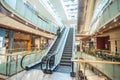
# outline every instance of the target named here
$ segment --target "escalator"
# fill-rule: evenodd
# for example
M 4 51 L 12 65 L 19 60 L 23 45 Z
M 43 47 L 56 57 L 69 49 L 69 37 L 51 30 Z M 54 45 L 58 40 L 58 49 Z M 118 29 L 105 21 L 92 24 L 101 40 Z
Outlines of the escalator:
M 60 34 L 57 38 L 53 45 L 49 50 L 47 53 L 47 55 L 43 57 L 42 61 L 41 62 L 41 69 L 43 70 L 47 67 L 45 66 L 47 62 L 47 61 L 52 54 L 53 54 L 57 47 L 60 41 L 63 34 L 64 34 L 65 28 L 63 28 L 63 29 L 60 33 Z M 53 56 L 50 60 L 49 66 L 55 65 L 54 64 L 54 58 Z
M 49 46 L 49 48 L 46 53 L 47 53 L 46 56 L 43 57 L 39 64 L 38 63 L 33 65 L 32 68 L 31 68 L 28 66 L 26 67 L 27 69 L 32 69 L 37 67 L 37 66 L 42 70 L 43 70 L 44 73 L 60 72 L 64 73 L 68 73 L 73 72 L 73 65 L 71 61 L 72 56 L 73 56 L 74 47 L 73 43 L 74 45 L 73 41 L 74 43 L 73 39 L 74 41 L 74 35 L 73 37 L 74 33 L 74 28 L 64 28 L 61 32 L 60 36 L 55 39 L 53 43 L 53 45 L 52 43 L 50 48 Z
M 73 37 L 74 33 L 74 29 L 73 28 L 69 28 L 68 33 L 66 36 L 66 39 L 61 40 L 59 44 L 62 44 L 57 46 L 61 46 L 57 48 L 60 49 L 54 54 L 50 56 L 47 60 L 47 67 L 45 72 L 48 73 L 50 73 L 54 71 L 55 72 L 70 73 L 74 72 L 73 71 L 73 66 L 74 66 L 72 62 L 71 61 L 71 57 L 72 59 L 74 48 L 74 44 L 73 46 L 74 42 L 73 44 L 74 36 Z M 51 63 L 50 60 L 51 62 L 51 58 L 54 63 L 51 67 Z M 54 59 L 55 60 L 52 59 L 53 57 Z
M 35 68 L 38 68 L 41 64 L 41 68 L 39 69 L 45 69 L 46 67 L 45 66 L 50 55 L 53 54 L 57 47 L 60 41 L 63 34 L 64 34 L 65 29 L 64 27 L 61 31 L 59 36 L 57 36 L 51 45 L 48 49 L 45 54 L 47 54 L 43 56 L 45 57 L 41 58 L 43 59 L 37 62 L 33 63 L 32 63 L 29 65 L 23 66 L 23 63 L 26 57 L 30 56 L 28 55 L 33 55 L 31 54 L 23 56 L 22 60 L 21 61 L 21 66 L 22 68 L 27 70 Z M 50 65 L 53 65 L 54 63 L 54 58 L 51 58 L 50 63 Z
M 60 64 L 56 70 L 57 72 L 61 72 L 68 73 L 72 72 L 72 65 L 71 60 L 72 56 L 72 52 L 73 48 L 72 50 L 73 46 L 73 28 L 70 28 L 66 42 L 62 56 L 60 63 Z

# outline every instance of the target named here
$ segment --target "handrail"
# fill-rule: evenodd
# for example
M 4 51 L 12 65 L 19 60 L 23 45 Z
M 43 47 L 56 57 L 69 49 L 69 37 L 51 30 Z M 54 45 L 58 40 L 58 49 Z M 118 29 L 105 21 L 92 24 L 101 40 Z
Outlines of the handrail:
M 108 61 L 95 61 L 89 60 L 77 59 L 73 58 L 72 60 L 71 58 L 71 61 L 76 62 L 84 63 L 88 63 L 101 64 L 120 64 L 120 62 L 116 62 Z
M 50 58 L 58 53 L 55 53 L 58 52 L 60 49 L 61 45 L 57 47 L 57 50 L 54 50 L 56 51 L 48 57 Z M 64 33 L 67 34 L 67 33 L 68 32 Z M 59 44 L 61 44 L 60 42 Z M 61 42 L 62 42 L 62 41 L 61 40 Z
M 44 57 L 47 56 L 47 55 L 49 51 L 52 47 L 56 41 L 58 37 L 57 35 L 54 40 L 46 52 Z M 65 28 L 62 28 L 60 32 L 64 29 Z
M 12 54 L 8 53 L 10 54 L 6 53 L 8 54 L 0 54 L 0 56 L 14 56 L 21 55 L 30 54 L 28 53 L 24 53 L 29 51 L 24 51 L 22 52 L 17 52 Z
M 26 70 L 25 66 L 24 68 L 23 66 L 23 62 L 24 58 L 28 55 L 24 55 L 21 60 L 20 63 L 21 68 L 24 70 Z
M 23 56 L 20 62 L 21 68 L 25 69 L 23 70 L 28 70 L 29 68 L 28 66 L 32 64 L 32 66 L 30 66 L 30 68 L 37 64 L 41 62 L 39 61 L 37 61 L 36 64 L 34 64 L 32 63 L 24 67 L 23 64 L 23 60 L 24 60 L 26 56 L 35 54 L 39 54 L 37 53 L 30 53 L 32 54 L 27 54 Z M 41 54 L 42 54 L 42 53 L 41 52 Z
M 6 49 L 6 50 L 5 54 L 1 53 L 0 56 L 11 56 L 24 55 L 29 54 L 33 51 L 28 51 L 26 50 L 19 52 L 20 51 L 16 52 L 11 52 L 15 50 L 16 50 L 20 49 L 18 50 L 25 49 L 27 48 L 17 48 L 15 49 Z M 41 51 L 39 50 L 33 50 L 36 51 Z M 10 51 L 10 52 L 7 51 L 11 50 Z
M 75 54 L 77 55 L 70 60 L 76 63 L 76 67 L 77 65 L 77 64 L 81 66 L 81 65 L 84 66 L 84 70 L 85 69 L 85 65 L 90 65 L 90 66 L 94 68 L 92 69 L 90 68 L 90 70 L 94 71 L 93 69 L 95 69 L 96 70 L 101 74 L 106 77 L 110 78 L 112 80 L 119 80 L 120 78 L 119 74 L 118 73 L 120 72 L 119 68 L 120 62 L 118 61 L 107 61 L 102 59 L 98 57 L 92 56 L 88 54 L 86 54 L 82 52 L 79 52 Z M 77 68 L 76 71 L 78 71 Z
M 72 47 L 72 57 L 74 57 L 75 53 L 75 29 L 73 27 L 73 34 Z M 74 70 L 75 72 L 74 67 L 74 62 L 72 62 L 72 69 L 71 76 L 74 77 L 75 77 L 75 73 Z
M 49 64 L 50 60 L 53 56 L 57 55 L 60 50 L 61 50 L 61 46 L 63 46 L 63 50 L 64 48 L 63 44 L 64 46 L 65 44 L 67 37 L 69 29 L 66 29 L 65 33 L 63 34 L 66 35 L 62 37 L 62 39 L 57 47 L 57 51 L 56 49 L 53 54 L 52 54 L 48 57 L 46 67 L 47 65 L 47 70 L 49 68 Z M 56 64 L 56 65 L 51 68 L 51 70 L 55 70 L 54 69 L 59 63 Z M 61 43 L 65 42 L 64 43 L 64 44 Z M 64 39 L 65 41 L 63 41 Z M 59 55 L 59 57 L 60 57 L 60 56 Z

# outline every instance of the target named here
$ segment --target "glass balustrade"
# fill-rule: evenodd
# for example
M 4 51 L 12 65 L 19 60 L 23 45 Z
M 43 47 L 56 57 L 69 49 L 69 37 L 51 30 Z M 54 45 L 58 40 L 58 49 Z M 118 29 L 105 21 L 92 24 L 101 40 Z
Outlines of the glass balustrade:
M 51 25 L 53 24 L 49 22 L 48 24 L 48 22 L 43 20 L 44 19 L 39 18 L 39 14 L 36 12 L 35 8 L 26 1 L 20 0 L 12 0 L 14 1 L 8 0 L 4 0 L 4 4 L 8 7 L 12 7 L 10 9 L 19 15 L 27 21 L 25 22 L 27 22 L 31 23 L 39 28 L 49 32 L 56 33 L 57 27 L 54 26 L 56 25 Z
M 22 63 L 24 67 L 31 64 L 41 60 L 44 55 L 44 54 L 46 51 L 46 49 L 39 50 L 33 49 L 30 50 L 32 51 L 28 51 L 25 49 L 21 49 L 23 48 L 19 49 L 21 48 L 17 49 L 10 49 L 6 50 L 6 53 L 2 54 L 1 52 L 0 55 L 0 74 L 6 76 L 10 76 L 16 74 L 24 69 L 21 68 L 21 60 L 24 55 L 25 57 L 22 62 Z
M 97 18 L 93 23 L 91 26 L 91 31 L 89 32 L 93 33 L 91 32 L 97 28 L 94 27 L 97 27 L 98 29 L 102 27 L 111 20 L 115 18 L 115 17 L 119 15 L 120 11 L 120 7 L 119 3 L 120 5 L 120 0 L 113 0 L 112 2 L 108 3 L 110 5 L 106 5 L 104 9 L 101 10 L 101 13 L 99 13 Z M 98 24 L 95 26 L 94 25 L 96 23 Z M 99 23 L 97 23 L 97 22 L 98 22 Z
M 120 73 L 119 75 L 120 71 L 120 68 L 119 70 L 120 66 L 119 67 L 120 63 L 120 62 L 110 61 L 103 60 L 103 59 L 98 57 L 92 56 L 86 53 L 82 52 L 78 52 L 77 54 L 76 52 L 75 58 L 72 60 L 77 60 L 75 61 L 76 65 L 76 69 L 78 70 L 76 71 L 78 76 L 79 73 L 77 71 L 80 71 L 81 71 L 81 69 L 84 69 L 82 71 L 84 72 L 85 72 L 85 69 L 87 73 L 87 69 L 91 70 L 96 75 L 100 77 L 100 75 L 105 76 L 103 77 L 108 79 L 107 80 L 111 79 L 112 80 L 119 80 L 120 78 Z M 84 60 L 88 61 L 89 62 L 85 62 Z M 79 60 L 83 60 L 83 61 L 79 61 Z M 88 68 L 86 68 L 87 66 Z
M 64 33 L 58 46 L 56 51 L 54 52 L 56 53 L 55 56 L 55 61 L 54 59 L 55 66 L 59 64 L 61 59 L 62 55 L 65 45 L 68 34 L 69 30 L 67 27 Z

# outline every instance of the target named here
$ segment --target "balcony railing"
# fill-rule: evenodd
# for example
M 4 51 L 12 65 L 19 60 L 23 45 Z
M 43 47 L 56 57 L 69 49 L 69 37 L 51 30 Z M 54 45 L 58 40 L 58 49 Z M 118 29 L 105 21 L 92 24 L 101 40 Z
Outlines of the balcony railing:
M 20 73 L 23 69 L 21 66 L 21 60 L 23 57 L 24 55 L 25 57 L 24 61 L 23 59 L 22 62 L 22 66 L 24 67 L 28 65 L 32 65 L 31 64 L 41 60 L 42 58 L 45 54 L 44 54 L 46 51 L 46 49 L 42 50 L 44 49 L 40 50 L 36 49 L 31 49 L 31 51 L 27 51 L 26 49 L 21 49 L 21 51 L 20 53 L 19 51 L 20 49 L 16 49 L 14 50 L 6 50 L 6 52 L 4 53 L 0 53 L 0 75 L 7 77 L 11 76 L 18 73 L 19 71 Z M 18 52 L 16 52 L 17 50 Z M 26 55 L 28 56 L 25 56 Z
M 120 67 L 119 68 L 120 63 L 120 62 L 111 61 L 107 61 L 102 59 L 98 57 L 92 56 L 88 54 L 81 52 L 79 52 L 75 54 L 77 55 L 71 60 L 76 63 L 76 74 L 77 72 L 76 76 L 77 80 L 80 80 L 78 78 L 82 77 L 78 74 L 81 74 L 81 70 L 83 72 L 84 76 L 81 76 L 86 78 L 82 80 L 87 80 L 85 79 L 90 77 L 89 75 L 88 77 L 86 73 L 88 69 L 92 71 L 94 73 L 99 77 L 104 76 L 104 80 L 106 79 L 109 80 L 119 80 L 120 78 L 120 73 L 119 75 L 120 71 L 120 68 L 119 70 Z M 99 79 L 94 79 L 97 80 L 101 80 Z
M 12 0 L 14 1 L 8 0 L 4 0 L 0 1 L 3 2 L 1 3 L 5 5 L 3 6 L 7 8 L 14 14 L 12 15 L 17 14 L 17 16 L 19 16 L 27 22 L 32 24 L 38 28 L 43 29 L 41 30 L 47 31 L 52 33 L 56 33 L 57 27 L 56 28 L 54 24 L 53 26 L 53 23 L 48 22 L 39 16 L 38 12 L 33 9 L 35 8 L 32 8 L 32 6 L 26 2 L 26 3 L 22 1 L 24 0 Z
M 120 0 L 112 0 L 107 4 L 109 5 L 105 5 L 107 6 L 103 9 L 94 22 L 93 21 L 91 25 L 91 29 L 90 33 L 91 33 L 96 30 L 101 29 L 99 28 L 103 27 L 112 20 L 113 20 L 118 16 L 120 15 L 120 7 L 119 3 L 120 5 Z

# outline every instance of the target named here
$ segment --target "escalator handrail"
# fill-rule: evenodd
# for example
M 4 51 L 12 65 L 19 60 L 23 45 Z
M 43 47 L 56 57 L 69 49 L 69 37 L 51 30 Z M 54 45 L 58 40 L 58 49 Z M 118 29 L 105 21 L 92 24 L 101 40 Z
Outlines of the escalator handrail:
M 23 55 L 22 59 L 21 57 L 20 65 L 23 70 L 27 70 L 27 67 L 28 65 L 24 67 L 23 64 L 23 62 L 26 56 L 35 54 L 37 53 L 31 53 Z M 32 64 L 32 63 L 31 62 L 31 64 Z
M 20 65 L 23 70 L 27 70 L 26 69 L 23 65 L 23 62 L 24 58 L 29 54 L 27 54 L 23 56 L 20 62 Z
M 72 40 L 73 38 L 72 43 L 72 58 L 74 56 L 75 52 L 75 44 L 74 46 L 75 42 L 75 29 L 73 28 L 72 27 L 73 31 L 73 36 Z
M 53 46 L 56 41 L 58 37 L 57 35 L 54 40 L 50 46 L 47 50 L 44 57 L 47 56 L 48 53 Z M 61 31 L 65 28 L 62 28 L 60 32 L 63 32 Z
M 72 57 L 76 56 L 75 55 L 75 28 L 71 28 L 73 29 L 73 34 L 72 47 Z M 72 62 L 72 69 L 71 76 L 74 77 L 75 75 L 75 71 L 74 68 L 75 70 L 74 66 L 74 62 Z
M 45 64 L 49 66 L 50 59 L 54 56 L 57 55 L 61 48 L 60 48 L 62 45 L 62 40 L 60 44 L 57 48 L 58 49 L 54 51 L 53 54 L 50 55 L 47 59 L 47 64 Z M 70 31 L 66 31 L 63 41 L 65 38 L 66 37 L 68 36 L 68 32 Z M 57 65 L 56 64 L 56 66 L 57 66 Z
M 21 67 L 23 70 L 27 70 L 27 67 L 28 65 L 27 66 L 23 66 L 23 62 L 26 56 L 28 56 L 28 55 L 32 55 L 32 54 L 27 54 L 23 56 L 22 59 L 21 58 L 20 65 L 21 65 Z M 56 40 L 56 41 L 58 36 L 57 35 L 50 47 L 47 49 L 47 51 L 43 57 L 45 57 L 49 51 L 52 47 Z M 62 32 L 63 28 L 61 29 Z M 34 53 L 33 54 L 34 54 Z M 34 65 L 35 65 L 35 64 Z

